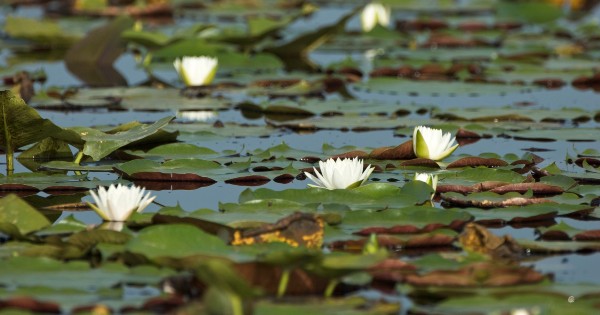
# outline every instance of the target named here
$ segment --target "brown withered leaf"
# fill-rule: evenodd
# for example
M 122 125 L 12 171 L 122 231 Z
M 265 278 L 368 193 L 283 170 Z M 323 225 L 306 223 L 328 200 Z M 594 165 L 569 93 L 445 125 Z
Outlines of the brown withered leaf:
M 481 286 L 486 287 L 495 287 L 537 283 L 543 281 L 546 277 L 542 274 L 529 267 L 523 267 L 515 265 L 503 265 L 491 262 L 481 262 L 468 265 L 458 270 L 436 270 L 423 275 L 406 275 L 406 282 L 412 285 L 419 286 L 442 286 L 477 287 Z
M 599 241 L 600 239 L 600 230 L 590 230 L 588 231 L 582 232 L 577 234 L 573 236 L 573 240 L 580 241 Z
M 408 237 L 399 237 L 391 235 L 377 235 L 377 241 L 380 247 L 391 249 L 404 248 L 442 247 L 451 246 L 456 239 L 455 237 L 443 234 L 418 234 L 416 235 L 412 235 Z M 361 251 L 367 241 L 366 237 L 361 239 L 351 240 L 342 240 L 336 241 L 330 244 L 330 248 L 348 251 Z
M 369 153 L 366 152 L 361 150 L 355 150 L 335 155 L 331 157 L 335 159 L 340 158 L 344 159 L 345 158 L 353 158 L 357 157 L 363 159 L 369 157 Z
M 417 269 L 416 266 L 396 258 L 388 258 L 372 267 L 367 270 L 372 277 L 374 281 L 387 282 L 403 282 L 408 274 L 414 274 Z
M 9 309 L 7 310 L 13 309 L 13 310 L 17 309 L 29 311 L 37 313 L 52 314 L 60 314 L 61 312 L 60 305 L 52 302 L 45 302 L 39 301 L 29 297 L 15 297 L 3 300 L 0 300 L 0 310 Z
M 442 194 L 441 199 L 450 204 L 455 206 L 464 207 L 492 208 L 497 208 L 513 206 L 524 206 L 532 204 L 547 203 L 556 203 L 553 201 L 548 199 L 542 198 L 527 198 L 519 197 L 511 198 L 503 200 L 496 201 L 488 200 L 474 200 L 462 199 Z
M 438 185 L 436 189 L 436 193 L 442 194 L 440 193 L 455 192 L 465 195 L 469 193 L 474 192 L 474 190 L 471 186 L 459 185 Z
M 188 173 L 172 173 L 150 172 L 137 172 L 132 174 L 128 174 L 114 167 L 114 171 L 126 179 L 136 181 L 154 181 L 167 182 L 165 181 L 174 182 L 180 181 L 185 182 L 198 182 L 215 183 L 216 181 L 210 178 L 201 176 L 196 174 Z
M 523 250 L 519 244 L 509 235 L 504 235 L 502 238 L 497 236 L 484 227 L 475 223 L 468 223 L 462 233 L 459 235 L 458 240 L 464 249 L 474 252 L 485 254 L 495 258 L 513 259 L 519 257 Z
M 504 194 L 510 192 L 517 192 L 523 194 L 530 190 L 536 195 L 557 195 L 563 193 L 564 191 L 561 187 L 557 186 L 540 183 L 518 183 L 514 184 L 510 184 L 497 187 L 490 190 L 492 192 L 500 194 Z
M 322 218 L 315 214 L 297 212 L 285 217 L 273 224 L 266 224 L 258 228 L 243 230 L 236 230 L 233 235 L 232 245 L 249 245 L 259 243 L 284 242 L 292 246 L 305 246 L 309 248 L 320 248 L 323 242 L 324 228 L 324 222 Z
M 372 150 L 369 157 L 374 159 L 385 160 L 407 160 L 416 158 L 413 148 L 412 140 L 409 140 L 395 147 L 383 147 Z
M 216 181 L 171 181 L 149 180 L 133 180 L 134 183 L 139 186 L 145 187 L 149 190 L 193 190 L 201 188 L 210 186 L 216 183 Z
M 435 168 L 439 169 L 440 167 L 438 163 L 433 160 L 425 158 L 415 158 L 413 159 L 401 162 L 400 165 L 401 167 L 414 166 L 426 167 Z
M 509 164 L 502 160 L 494 158 L 469 157 L 468 157 L 464 157 L 451 163 L 446 167 L 449 169 L 453 168 L 468 167 L 476 167 L 480 166 L 493 167 L 505 166 Z
M 272 79 L 258 80 L 251 83 L 250 84 L 251 88 L 253 86 L 268 88 L 284 88 L 292 86 L 297 84 L 302 80 L 298 79 L 294 78 L 295 79 Z
M 581 167 L 583 167 L 583 162 L 585 161 L 591 166 L 595 168 L 600 167 L 600 159 L 593 158 L 587 157 L 583 157 L 581 158 L 577 158 L 579 159 L 575 160 L 575 164 Z
M 471 186 L 473 188 L 474 192 L 479 192 L 488 191 L 494 189 L 498 187 L 501 187 L 509 184 L 509 183 L 497 181 L 483 181 L 485 182 L 478 183 Z
M 467 221 L 459 220 L 455 220 L 447 225 L 439 223 L 431 223 L 424 226 L 420 228 L 414 225 L 407 224 L 403 225 L 399 224 L 391 227 L 373 227 L 365 228 L 361 230 L 353 234 L 367 236 L 374 233 L 377 234 L 411 234 L 426 233 L 431 232 L 438 229 L 447 228 L 455 230 L 461 230 L 463 226 L 467 223 Z
M 260 175 L 247 175 L 249 176 L 244 176 L 225 180 L 225 183 L 230 184 L 241 186 L 258 186 L 263 185 L 269 182 L 270 180 L 268 177 Z

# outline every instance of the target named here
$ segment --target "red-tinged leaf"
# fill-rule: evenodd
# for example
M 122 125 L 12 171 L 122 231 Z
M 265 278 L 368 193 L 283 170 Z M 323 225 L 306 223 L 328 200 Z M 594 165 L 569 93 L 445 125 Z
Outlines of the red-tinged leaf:
M 163 190 L 193 190 L 204 187 L 210 186 L 216 183 L 216 181 L 166 181 L 144 180 L 132 180 L 136 185 L 144 187 L 149 190 L 154 190 L 158 191 Z
M 382 160 L 407 160 L 416 158 L 415 153 L 414 155 L 412 140 L 409 140 L 395 147 L 383 147 L 374 149 L 370 154 L 370 158 Z
M 226 180 L 225 183 L 242 186 L 258 186 L 263 185 L 269 182 L 270 180 L 269 178 L 264 176 L 258 175 L 250 175 L 246 176 L 243 176 Z
M 545 232 L 541 235 L 541 239 L 545 240 L 554 241 L 567 241 L 571 240 L 571 238 L 566 232 L 562 231 L 554 230 L 549 231 Z
M 591 231 L 587 231 L 580 233 L 576 234 L 573 238 L 574 240 L 579 241 L 599 241 L 600 239 L 600 230 L 589 230 Z
M 210 178 L 197 175 L 198 174 L 186 173 L 182 174 L 174 173 L 148 172 L 138 172 L 130 175 L 123 174 L 123 178 L 132 180 L 153 181 L 168 181 L 175 182 L 179 181 L 186 182 L 198 182 L 215 183 L 216 181 Z
M 290 174 L 283 174 L 278 176 L 277 176 L 272 180 L 275 182 L 285 184 L 292 182 L 295 178 L 296 177 Z
M 441 196 L 442 200 L 449 203 L 449 204 L 461 207 L 477 207 L 486 209 L 493 208 L 505 207 L 514 206 L 523 206 L 531 204 L 546 203 L 554 203 L 554 201 L 548 199 L 542 198 L 528 198 L 518 197 L 495 201 L 496 200 L 472 200 L 457 198 L 450 196 L 442 194 Z
M 337 159 L 338 158 L 353 158 L 357 157 L 362 159 L 367 158 L 369 157 L 369 153 L 359 150 L 355 150 L 332 156 L 331 158 Z
M 543 79 L 538 79 L 533 81 L 532 84 L 539 86 L 545 87 L 549 89 L 557 89 L 567 84 L 566 83 L 566 82 L 561 79 L 557 78 L 545 78 Z
M 485 182 L 478 183 L 471 186 L 476 192 L 488 191 L 496 188 L 499 187 L 509 184 L 510 183 L 495 181 L 483 181 Z
M 558 212 L 551 212 L 547 213 L 536 215 L 525 217 L 515 217 L 508 221 L 509 224 L 517 225 L 522 224 L 529 224 L 533 222 L 552 221 L 553 221 L 555 217 L 556 217 Z
M 0 184 L 0 191 L 10 191 L 12 192 L 17 191 L 32 192 L 36 192 L 40 191 L 39 189 L 32 186 L 21 184 Z
M 473 138 L 478 139 L 482 138 L 482 136 L 475 132 L 459 128 L 455 136 L 457 140 L 458 139 L 468 139 Z
M 471 264 L 458 270 L 436 270 L 423 275 L 412 274 L 406 277 L 406 282 L 415 286 L 433 286 L 456 287 L 471 287 L 478 286 L 495 287 L 539 283 L 547 278 L 542 274 L 529 267 L 525 267 L 508 265 L 501 265 L 491 262 L 484 262 Z
M 515 184 L 510 184 L 494 188 L 489 191 L 500 194 L 504 194 L 510 192 L 518 192 L 522 194 L 530 190 L 536 195 L 555 195 L 563 193 L 564 191 L 561 187 L 540 183 L 519 183 Z
M 436 189 L 436 193 L 457 192 L 465 195 L 472 192 L 476 192 L 475 191 L 472 186 L 456 185 L 438 185 Z
M 398 259 L 394 258 L 388 258 L 372 267 L 367 270 L 372 277 L 374 281 L 395 282 L 403 282 L 407 274 L 414 274 L 418 267 Z
M 0 301 L 0 310 L 7 309 L 7 310 L 14 309 L 18 309 L 32 312 L 36 313 L 53 314 L 60 314 L 61 312 L 60 305 L 52 302 L 46 302 L 38 301 L 32 298 L 28 297 L 15 297 Z
M 450 246 L 456 239 L 455 237 L 443 234 L 417 234 L 419 235 L 411 236 L 408 238 L 389 235 L 377 235 L 377 241 L 380 247 L 392 249 L 399 248 L 416 248 L 446 246 Z M 347 251 L 360 251 L 364 246 L 367 241 L 366 237 L 361 239 L 351 240 L 344 240 L 336 241 L 330 244 L 331 248 L 344 250 Z
M 494 158 L 469 157 L 464 157 L 451 163 L 446 167 L 449 169 L 453 168 L 470 167 L 486 166 L 487 167 L 496 167 L 505 166 L 509 164 L 502 160 Z
M 405 21 L 397 21 L 396 26 L 396 30 L 414 31 L 433 30 L 438 30 L 448 28 L 449 26 L 445 21 L 437 19 L 417 19 L 419 20 Z
M 413 159 L 401 162 L 399 166 L 403 167 L 413 166 L 426 167 L 439 169 L 440 167 L 438 163 L 433 160 L 425 158 L 415 158 Z
M 250 86 L 254 86 L 268 88 L 284 88 L 293 86 L 297 84 L 302 80 L 298 79 L 268 79 L 266 80 L 258 80 L 251 83 Z
M 430 232 L 437 229 L 447 228 L 459 231 L 468 221 L 457 220 L 453 220 L 450 224 L 446 225 L 442 224 L 429 224 L 421 228 L 417 227 L 413 225 L 398 225 L 387 228 L 385 227 L 372 227 L 363 229 L 354 233 L 355 234 L 360 235 L 367 236 L 371 234 L 410 234 L 425 233 Z
M 413 238 L 409 238 L 405 244 L 405 248 L 412 248 L 433 247 L 444 247 L 452 245 L 456 239 L 455 237 L 449 235 L 439 234 L 434 234 L 432 235 L 428 235 L 418 236 Z
M 72 194 L 78 191 L 86 191 L 90 189 L 88 188 L 79 186 L 50 186 L 43 189 L 43 192 L 55 195 L 59 195 Z
M 577 158 L 579 159 L 575 160 L 575 164 L 581 167 L 583 167 L 583 162 L 585 161 L 591 166 L 595 168 L 596 168 L 600 167 L 600 159 L 585 157 L 581 158 Z

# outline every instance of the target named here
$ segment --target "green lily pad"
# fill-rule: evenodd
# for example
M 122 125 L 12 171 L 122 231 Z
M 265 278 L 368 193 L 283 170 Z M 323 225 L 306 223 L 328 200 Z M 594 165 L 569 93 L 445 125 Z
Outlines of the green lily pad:
M 56 49 L 66 49 L 78 40 L 78 36 L 63 29 L 58 23 L 48 20 L 40 20 L 14 16 L 8 16 L 5 22 L 4 31 L 11 37 L 33 41 L 38 47 L 42 47 Z
M 431 95 L 429 94 L 446 95 L 470 95 L 474 96 L 481 95 L 499 95 L 503 93 L 522 93 L 526 88 L 508 85 L 484 84 L 457 82 L 448 82 L 426 81 L 428 93 L 422 91 L 424 82 L 392 78 L 371 78 L 368 82 L 356 84 L 355 88 L 360 91 L 368 91 L 372 93 L 377 93 L 393 95 L 420 94 Z
M 386 209 L 381 211 L 365 210 L 353 211 L 349 212 L 345 215 L 341 224 L 340 228 L 348 232 L 366 235 L 373 233 L 398 234 L 429 232 L 436 229 L 445 228 L 460 229 L 467 222 L 472 220 L 472 216 L 468 212 L 462 211 L 450 211 L 442 209 L 424 206 L 419 207 L 413 206 L 414 207 L 394 208 Z
M 74 261 L 66 263 L 48 258 L 15 257 L 3 260 L 2 276 L 0 282 L 5 286 L 24 287 L 36 287 L 40 286 L 59 289 L 68 289 L 87 290 L 93 292 L 103 289 L 112 287 L 120 283 L 129 283 L 157 285 L 163 277 L 173 274 L 171 270 L 147 266 L 129 268 L 117 263 L 107 263 L 98 268 L 91 268 L 87 262 L 81 261 Z M 75 278 L 79 281 L 64 281 L 65 278 Z
M 140 124 L 133 127 L 125 131 L 113 133 L 115 134 L 106 133 L 96 129 L 83 127 L 72 127 L 69 129 L 77 132 L 85 143 L 83 149 L 83 153 L 91 157 L 96 161 L 97 161 L 108 155 L 118 149 L 122 147 L 152 136 L 169 123 L 175 117 L 165 117 L 150 125 Z
M 240 193 L 239 202 L 244 203 L 252 200 L 269 199 L 279 199 L 292 201 L 307 204 L 340 204 L 349 206 L 352 210 L 365 209 L 383 209 L 392 207 L 396 208 L 410 205 L 419 204 L 429 200 L 430 194 L 428 190 L 423 190 L 416 195 L 412 189 L 409 194 L 410 183 L 401 188 L 389 184 L 377 183 L 364 185 L 353 189 L 347 189 L 329 190 L 320 188 L 300 189 L 290 189 L 279 191 L 264 188 L 255 190 L 248 189 Z
M 16 195 L 12 194 L 0 199 L 0 227 L 5 233 L 8 232 L 5 228 L 10 228 L 6 226 L 14 226 L 21 235 L 25 235 L 35 231 L 37 231 L 50 225 L 50 223 L 47 218 Z
M 183 258 L 196 255 L 235 258 L 246 261 L 249 257 L 243 254 L 237 254 L 233 247 L 227 245 L 223 240 L 216 236 L 207 233 L 193 226 L 184 224 L 169 224 L 167 225 L 157 225 L 148 227 L 141 230 L 137 237 L 130 240 L 126 245 L 126 250 L 136 253 L 142 254 L 152 260 L 163 258 Z M 183 243 L 181 240 L 187 240 Z

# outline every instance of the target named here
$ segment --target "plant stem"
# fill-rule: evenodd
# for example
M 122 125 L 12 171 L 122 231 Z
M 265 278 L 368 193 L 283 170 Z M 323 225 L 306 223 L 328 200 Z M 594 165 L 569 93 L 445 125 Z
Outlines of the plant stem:
M 4 128 L 4 133 L 6 145 L 6 166 L 7 176 L 11 176 L 13 174 L 14 170 L 14 150 L 13 146 L 10 132 L 7 123 L 7 119 L 4 106 L 3 108 L 2 106 L 2 113 Z
M 76 156 L 74 162 L 74 163 L 79 164 L 80 164 L 81 160 L 82 160 L 83 156 L 84 155 L 82 151 L 79 151 Z
M 333 279 L 331 280 L 330 280 L 325 291 L 324 296 L 326 298 L 330 298 L 332 295 L 335 289 L 335 288 L 339 282 L 337 279 Z
M 78 151 L 78 152 L 75 158 L 74 163 L 80 165 L 81 159 L 82 161 L 83 155 L 84 155 L 82 151 Z M 77 175 L 81 175 L 81 172 L 79 171 L 74 171 L 74 174 Z
M 279 284 L 277 293 L 277 297 L 283 297 L 285 293 L 289 282 L 291 271 L 292 270 L 285 268 L 282 272 L 282 273 Z
M 12 147 L 13 146 L 9 144 L 6 148 L 6 165 L 7 176 L 9 176 L 13 175 L 14 169 L 14 151 Z
M 229 293 L 231 303 L 233 314 L 234 315 L 242 315 L 244 314 L 243 309 L 242 299 L 237 295 L 232 293 Z

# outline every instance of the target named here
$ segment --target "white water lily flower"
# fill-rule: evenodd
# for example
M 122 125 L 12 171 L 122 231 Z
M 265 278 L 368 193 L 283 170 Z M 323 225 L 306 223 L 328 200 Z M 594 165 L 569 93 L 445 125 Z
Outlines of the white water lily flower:
M 416 180 L 424 182 L 430 186 L 435 191 L 437 187 L 438 177 L 437 175 L 433 175 L 429 173 L 415 173 L 414 181 L 415 180 Z
M 129 187 L 119 184 L 117 185 L 111 184 L 107 190 L 105 187 L 99 187 L 97 193 L 90 189 L 90 193 L 94 200 L 96 205 L 88 203 L 91 208 L 106 221 L 126 221 L 134 211 L 140 212 L 150 204 L 157 196 L 150 196 L 150 192 L 145 195 L 145 188 L 134 186 Z
M 193 121 L 197 121 L 204 122 L 214 119 L 218 116 L 215 111 L 178 111 L 177 113 L 177 117 Z
M 345 159 L 335 159 L 331 158 L 324 162 L 319 160 L 320 173 L 315 167 L 314 169 L 316 177 L 305 171 L 305 175 L 310 179 L 318 185 L 313 185 L 309 184 L 310 187 L 318 187 L 332 190 L 335 189 L 344 189 L 357 187 L 363 184 L 368 178 L 374 169 L 375 168 L 368 165 L 366 169 L 363 168 L 363 160 L 359 159 L 356 156 L 353 160 L 349 158 Z
M 437 161 L 443 159 L 453 153 L 459 145 L 457 144 L 453 145 L 456 141 L 455 137 L 451 137 L 451 133 L 443 133 L 441 129 L 434 129 L 423 126 L 419 126 L 414 128 L 413 139 L 413 149 L 416 156 L 420 158 L 426 158 Z
M 361 22 L 362 28 L 364 32 L 369 32 L 378 24 L 386 28 L 390 23 L 390 16 L 391 14 L 389 9 L 381 4 L 377 3 L 370 3 L 363 8 L 361 15 Z
M 197 57 L 185 57 L 176 59 L 173 64 L 181 79 L 185 84 L 187 86 L 198 86 L 210 84 L 214 78 L 217 70 L 218 60 L 215 58 L 204 56 Z

